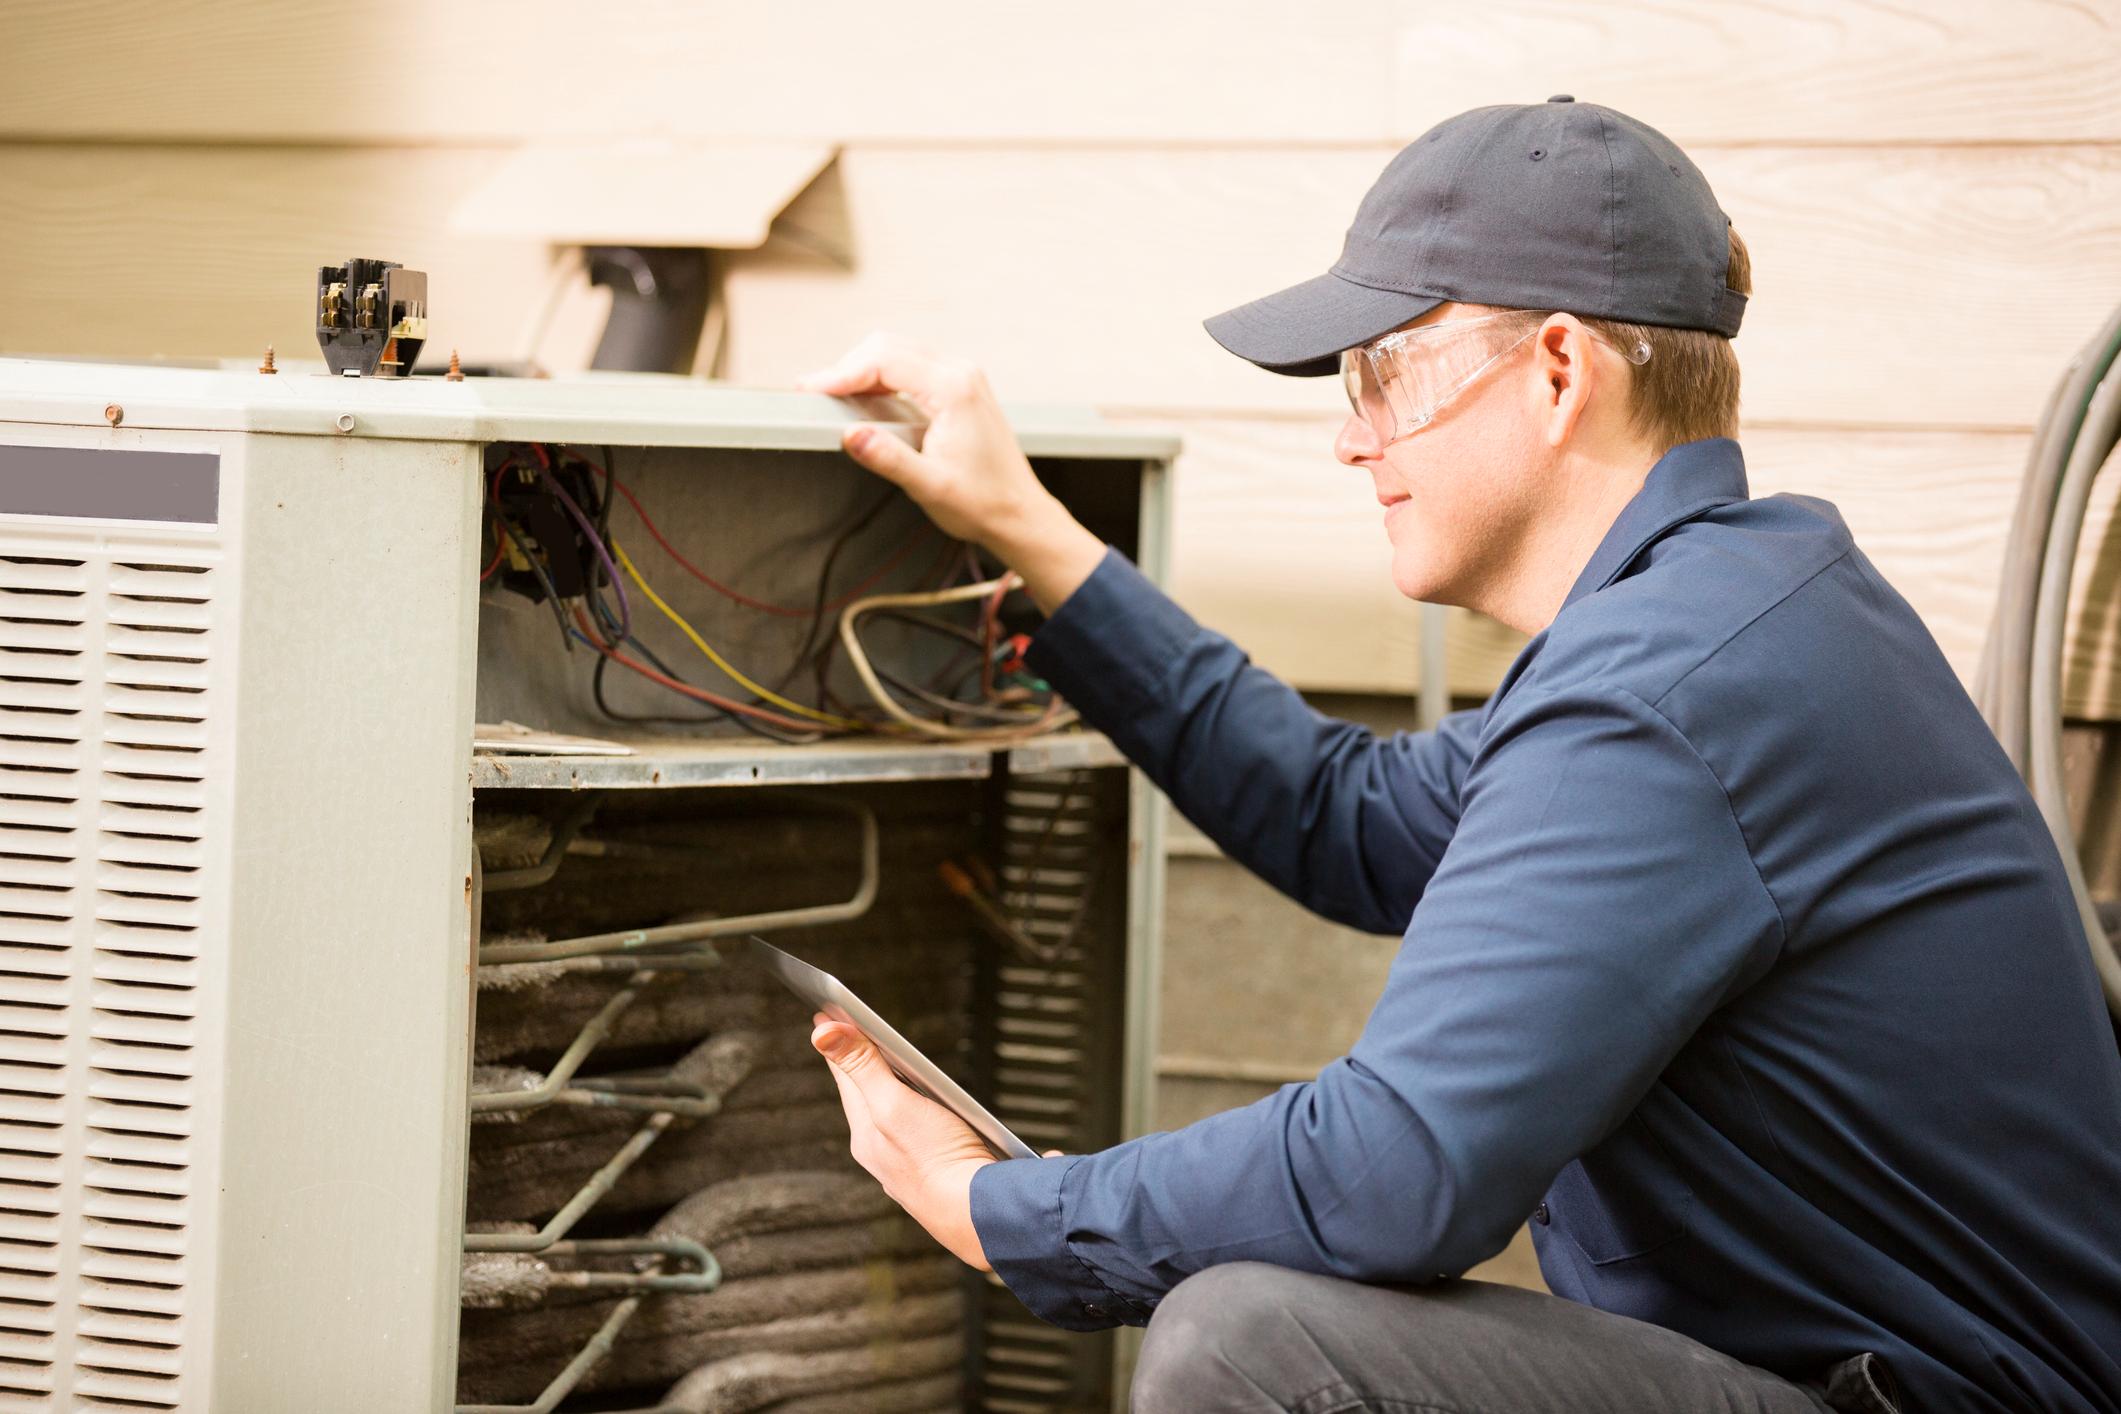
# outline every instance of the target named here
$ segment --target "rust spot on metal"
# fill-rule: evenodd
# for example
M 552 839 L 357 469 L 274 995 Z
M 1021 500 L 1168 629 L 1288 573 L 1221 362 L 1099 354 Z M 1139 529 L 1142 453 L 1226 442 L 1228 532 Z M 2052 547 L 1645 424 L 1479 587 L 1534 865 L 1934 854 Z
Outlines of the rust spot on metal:
M 124 411 L 121 405 L 114 403 L 105 406 L 104 415 L 109 425 L 115 427 L 121 424 L 124 416 Z

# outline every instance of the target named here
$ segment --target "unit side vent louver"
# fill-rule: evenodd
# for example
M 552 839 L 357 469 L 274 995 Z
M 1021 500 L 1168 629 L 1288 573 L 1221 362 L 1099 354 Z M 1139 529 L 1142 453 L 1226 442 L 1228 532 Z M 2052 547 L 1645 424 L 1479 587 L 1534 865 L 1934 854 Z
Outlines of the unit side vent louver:
M 193 1209 L 199 1098 L 200 982 L 206 893 L 214 575 L 210 553 L 89 536 L 33 539 L 0 532 L 0 1409 L 172 1410 L 188 1406 L 185 1385 L 198 1353 L 187 1344 L 199 1226 Z
M 994 1113 L 1034 1148 L 1078 1152 L 1094 1147 L 1089 1101 L 1096 1084 L 1088 1065 L 1096 1040 L 1089 1033 L 1100 991 L 1084 947 L 1083 922 L 1095 882 L 1093 868 L 1099 824 L 1088 772 L 1027 774 L 1012 778 L 1003 800 L 1001 878 L 1004 905 L 1032 955 L 1013 955 L 999 969 L 995 999 L 996 1057 Z M 986 1347 L 977 1407 L 987 1414 L 1045 1414 L 1068 1405 L 1076 1374 L 1066 1346 L 1073 1336 L 1035 1321 L 996 1289 L 985 1292 Z

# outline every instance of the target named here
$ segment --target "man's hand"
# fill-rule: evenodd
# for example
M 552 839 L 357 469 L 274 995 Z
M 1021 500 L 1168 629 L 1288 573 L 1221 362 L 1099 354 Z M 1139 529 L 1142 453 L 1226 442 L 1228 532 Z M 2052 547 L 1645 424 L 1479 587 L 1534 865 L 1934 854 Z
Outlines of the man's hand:
M 904 489 L 948 535 L 979 542 L 1021 575 L 1033 599 L 1049 614 L 1096 568 L 1104 546 L 1039 483 L 980 370 L 964 362 L 942 358 L 884 335 L 871 335 L 830 368 L 797 380 L 799 389 L 843 397 L 898 393 L 930 419 L 919 451 L 874 425 L 858 424 L 845 430 L 842 446 L 855 461 Z
M 830 1063 L 849 1124 L 852 1155 L 930 1235 L 965 1262 L 981 1270 L 991 1270 L 972 1222 L 970 1200 L 972 1174 L 995 1159 L 974 1131 L 952 1113 L 904 1084 L 861 1030 L 817 1012 L 811 1043 Z

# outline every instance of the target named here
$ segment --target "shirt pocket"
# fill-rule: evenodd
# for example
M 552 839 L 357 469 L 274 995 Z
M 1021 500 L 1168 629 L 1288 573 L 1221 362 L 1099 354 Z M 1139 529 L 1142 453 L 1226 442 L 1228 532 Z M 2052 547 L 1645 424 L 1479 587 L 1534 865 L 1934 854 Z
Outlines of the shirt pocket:
M 1547 1197 L 1554 1227 L 1568 1237 L 1594 1265 L 1602 1266 L 1647 1256 L 1687 1234 L 1695 1195 L 1665 1162 L 1660 1148 L 1637 1125 L 1630 1125 L 1589 1159 L 1572 1162 L 1559 1173 Z

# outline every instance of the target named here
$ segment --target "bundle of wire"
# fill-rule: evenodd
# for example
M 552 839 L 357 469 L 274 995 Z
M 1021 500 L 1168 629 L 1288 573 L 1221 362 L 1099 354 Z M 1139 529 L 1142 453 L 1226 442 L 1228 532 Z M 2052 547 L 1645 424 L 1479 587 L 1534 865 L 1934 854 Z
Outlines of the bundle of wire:
M 487 508 L 495 546 L 480 578 L 483 583 L 506 568 L 525 575 L 551 609 L 567 650 L 584 645 L 596 654 L 591 688 L 600 712 L 618 722 L 698 725 L 724 719 L 780 742 L 807 743 L 832 735 L 871 733 L 1002 745 L 1069 724 L 1076 715 L 1021 667 L 1021 642 L 1002 632 L 1002 606 L 1021 584 L 1011 573 L 984 577 L 971 547 L 947 541 L 927 577 L 943 580 L 935 589 L 900 593 L 869 593 L 932 536 L 925 525 L 908 536 L 854 588 L 833 597 L 830 586 L 842 552 L 897 496 L 888 487 L 831 544 L 823 556 L 814 601 L 807 608 L 775 604 L 731 587 L 693 565 L 662 533 L 632 490 L 616 477 L 609 447 L 600 466 L 572 450 L 530 444 L 502 459 L 489 478 Z M 736 667 L 657 591 L 610 527 L 613 504 L 625 500 L 645 532 L 677 567 L 725 598 L 760 614 L 807 620 L 807 630 L 792 663 L 770 687 Z M 959 657 L 926 686 L 876 665 L 860 638 L 859 623 L 872 615 L 957 641 Z M 690 683 L 642 641 L 635 619 L 651 610 L 671 623 L 748 701 Z M 621 714 L 609 702 L 604 674 L 613 664 L 711 710 L 702 716 Z M 872 704 L 852 709 L 835 698 L 827 682 L 832 656 L 843 649 Z M 545 499 L 542 538 L 505 504 L 504 486 L 512 473 L 517 493 Z M 931 616 L 937 608 L 977 603 L 980 615 L 972 627 Z M 806 668 L 814 678 L 815 706 L 787 695 Z M 838 635 L 823 632 L 827 617 L 841 613 Z M 977 678 L 977 698 L 961 695 Z
M 2121 309 L 2117 309 L 2069 364 L 2053 390 L 2039 422 L 2009 534 L 1995 615 L 1975 685 L 1975 699 L 2012 760 L 2026 780 L 2059 847 L 2109 1008 L 2121 1018 L 2121 966 L 2106 918 L 2091 896 L 2065 794 L 2062 760 L 2064 656 L 2072 574 L 2095 479 L 2121 437 Z

